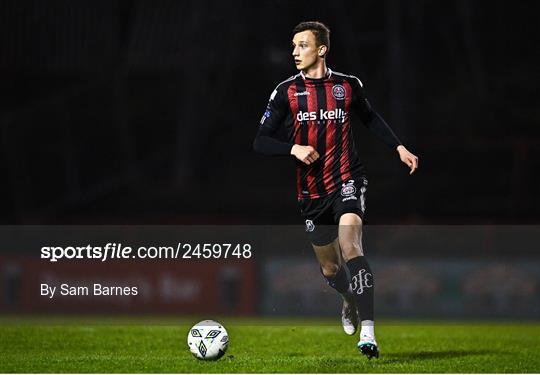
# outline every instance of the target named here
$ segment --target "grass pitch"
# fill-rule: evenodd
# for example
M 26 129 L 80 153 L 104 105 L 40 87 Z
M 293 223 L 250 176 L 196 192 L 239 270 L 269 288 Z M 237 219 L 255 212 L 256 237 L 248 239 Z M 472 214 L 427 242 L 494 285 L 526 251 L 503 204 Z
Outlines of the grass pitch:
M 208 373 L 221 372 L 312 373 L 423 372 L 446 373 L 507 372 L 511 373 L 540 372 L 540 323 L 487 323 L 380 321 L 376 327 L 377 337 L 381 350 L 381 358 L 369 361 L 356 350 L 357 337 L 344 335 L 338 320 L 219 319 L 226 327 L 230 336 L 230 346 L 225 356 L 217 362 L 205 362 L 194 359 L 187 348 L 186 337 L 188 329 L 200 319 L 148 318 L 31 318 L 1 317 L 0 322 L 0 372 L 54 373 Z

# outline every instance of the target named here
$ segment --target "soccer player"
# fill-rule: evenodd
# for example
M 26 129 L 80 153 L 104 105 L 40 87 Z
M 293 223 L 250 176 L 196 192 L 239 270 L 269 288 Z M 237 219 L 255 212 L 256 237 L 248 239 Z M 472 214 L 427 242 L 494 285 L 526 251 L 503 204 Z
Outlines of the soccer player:
M 352 335 L 356 333 L 360 319 L 361 329 L 358 350 L 369 358 L 380 356 L 375 336 L 373 305 L 374 281 L 372 272 L 362 247 L 362 227 L 365 211 L 366 190 L 368 182 L 354 146 L 350 113 L 354 112 L 373 134 L 398 153 L 401 161 L 409 167 L 411 175 L 418 167 L 418 158 L 406 149 L 385 121 L 375 112 L 366 98 L 363 85 L 358 78 L 330 70 L 326 65 L 330 44 L 328 27 L 319 22 L 302 22 L 293 29 L 292 56 L 299 73 L 280 83 L 272 93 L 267 107 L 261 119 L 254 145 L 255 151 L 266 155 L 293 155 L 296 159 L 297 195 L 301 213 L 306 225 L 306 231 L 311 242 L 322 273 L 328 284 L 343 297 L 342 322 L 345 333 Z M 288 141 L 277 140 L 275 133 L 283 125 L 288 135 Z

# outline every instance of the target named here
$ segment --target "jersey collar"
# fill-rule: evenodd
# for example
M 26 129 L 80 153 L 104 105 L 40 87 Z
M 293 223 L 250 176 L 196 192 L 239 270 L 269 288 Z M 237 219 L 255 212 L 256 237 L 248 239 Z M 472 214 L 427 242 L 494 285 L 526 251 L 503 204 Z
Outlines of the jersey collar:
M 300 73 L 301 77 L 305 80 L 314 80 L 312 81 L 322 80 L 330 78 L 332 74 L 332 70 L 329 68 L 327 68 L 325 76 L 321 78 L 314 78 L 306 77 L 302 71 Z

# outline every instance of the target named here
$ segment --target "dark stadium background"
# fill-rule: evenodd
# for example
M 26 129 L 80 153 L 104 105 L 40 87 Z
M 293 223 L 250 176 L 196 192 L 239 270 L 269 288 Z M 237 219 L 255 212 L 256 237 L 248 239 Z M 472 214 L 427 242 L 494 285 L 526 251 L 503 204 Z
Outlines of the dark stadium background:
M 360 125 L 355 131 L 357 147 L 368 171 L 368 221 L 375 225 L 477 225 L 485 241 L 473 249 L 446 241 L 442 247 L 436 244 L 442 238 L 428 230 L 414 239 L 420 246 L 389 245 L 390 250 L 374 250 L 376 256 L 399 255 L 413 263 L 386 263 L 388 280 L 394 275 L 412 276 L 428 269 L 428 282 L 421 277 L 415 282 L 430 289 L 430 277 L 451 270 L 454 288 L 469 284 L 469 301 L 476 301 L 477 286 L 490 280 L 489 301 L 478 310 L 482 316 L 498 305 L 500 315 L 534 316 L 540 309 L 537 251 L 500 241 L 498 224 L 538 224 L 540 213 L 540 58 L 537 2 L 449 0 L 444 2 L 387 0 L 383 1 L 141 1 L 0 1 L 0 223 L 14 225 L 111 224 L 301 224 L 295 199 L 294 164 L 288 158 L 265 158 L 252 152 L 253 139 L 270 94 L 277 84 L 296 72 L 291 59 L 291 29 L 302 20 L 323 20 L 332 29 L 329 68 L 359 76 L 374 107 L 389 122 L 408 148 L 420 157 L 420 169 L 411 177 L 395 152 L 388 149 Z M 4 305 L 17 312 L 17 300 L 9 297 L 21 282 L 20 266 L 35 277 L 44 264 L 36 260 L 27 268 L 17 265 L 2 268 Z M 309 248 L 299 256 L 311 265 L 288 264 L 286 259 L 275 259 L 264 272 L 302 275 L 308 270 L 322 283 Z M 498 294 L 500 279 L 514 279 L 517 296 L 489 303 Z M 478 265 L 462 255 L 472 255 L 487 267 L 467 282 L 460 278 Z M 424 301 L 442 289 L 433 288 L 416 297 Z M 288 254 L 287 246 L 275 246 L 272 255 Z M 273 305 L 259 301 L 258 311 L 271 311 Z M 234 286 L 236 274 L 226 271 L 224 278 Z M 389 297 L 387 311 L 396 313 L 395 300 Z M 521 259 L 521 263 L 506 269 L 509 259 Z M 443 313 L 453 315 L 452 301 Z M 318 297 L 308 296 L 317 308 Z M 410 256 L 425 256 L 416 263 Z M 25 298 L 34 298 L 31 288 Z M 430 307 L 418 305 L 416 312 Z M 444 290 L 445 281 L 436 280 Z
M 536 2 L 489 1 L 403 2 L 397 0 L 345 2 L 335 1 L 158 1 L 4 1 L 0 4 L 0 55 L 2 151 L 0 156 L 2 208 L 0 217 L 5 224 L 88 223 L 298 223 L 293 163 L 286 159 L 267 159 L 253 154 L 251 144 L 268 97 L 276 84 L 296 72 L 290 56 L 290 30 L 301 20 L 320 19 L 332 28 L 330 68 L 360 76 L 373 104 L 420 159 L 420 171 L 411 178 L 394 153 L 360 127 L 357 132 L 358 148 L 369 172 L 369 219 L 374 223 L 537 223 L 540 212 L 539 190 L 540 142 L 538 27 Z

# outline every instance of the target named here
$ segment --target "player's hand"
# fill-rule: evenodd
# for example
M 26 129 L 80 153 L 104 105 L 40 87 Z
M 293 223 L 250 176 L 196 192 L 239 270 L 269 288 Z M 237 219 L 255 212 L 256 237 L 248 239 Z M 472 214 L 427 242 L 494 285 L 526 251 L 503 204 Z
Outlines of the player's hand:
M 297 159 L 306 164 L 309 165 L 315 162 L 319 157 L 319 153 L 311 146 L 304 146 L 295 144 L 291 150 L 291 154 L 295 156 Z
M 401 161 L 407 165 L 411 170 L 410 169 L 410 174 L 413 174 L 418 167 L 418 157 L 407 150 L 403 145 L 399 145 L 397 148 Z

